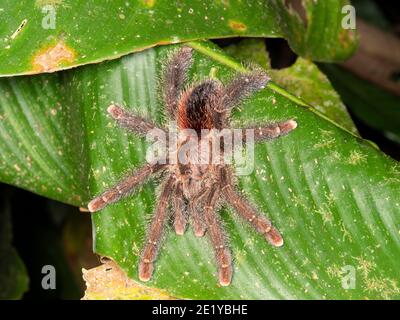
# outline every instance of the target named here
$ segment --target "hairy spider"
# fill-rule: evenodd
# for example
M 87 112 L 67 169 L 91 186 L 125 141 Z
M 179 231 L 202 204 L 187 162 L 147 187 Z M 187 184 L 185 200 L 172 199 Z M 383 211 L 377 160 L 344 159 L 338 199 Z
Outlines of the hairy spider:
M 230 284 L 232 276 L 232 257 L 226 243 L 224 231 L 217 212 L 218 205 L 225 202 L 234 208 L 238 215 L 248 222 L 274 246 L 278 247 L 283 245 L 283 239 L 279 232 L 263 214 L 259 214 L 253 205 L 248 202 L 235 190 L 233 168 L 224 162 L 203 164 L 178 161 L 174 163 L 168 161 L 164 163 L 148 163 L 91 201 L 87 206 L 90 211 L 95 212 L 131 193 L 135 187 L 144 182 L 150 175 L 160 172 L 165 173 L 161 191 L 151 223 L 147 233 L 147 239 L 139 261 L 139 279 L 143 281 L 150 280 L 164 230 L 172 212 L 175 233 L 182 236 L 190 219 L 195 236 L 202 237 L 206 232 L 211 241 L 215 254 L 218 267 L 220 285 L 225 286 Z M 199 134 L 203 129 L 221 129 L 228 128 L 231 109 L 252 93 L 265 87 L 270 78 L 262 71 L 257 69 L 249 72 L 239 74 L 226 85 L 214 79 L 209 79 L 183 89 L 192 60 L 192 48 L 182 47 L 169 58 L 164 71 L 164 80 L 162 84 L 163 96 L 166 112 L 171 119 L 176 121 L 178 129 L 181 133 L 177 146 L 178 154 L 185 140 L 198 139 L 196 134 L 186 133 L 185 129 L 192 129 Z M 154 129 L 165 130 L 157 128 L 151 121 L 133 114 L 112 103 L 108 108 L 108 112 L 118 124 L 136 134 L 144 136 Z M 298 126 L 293 119 L 276 123 L 255 126 L 247 128 L 253 130 L 255 141 L 271 140 L 285 135 Z M 211 133 L 204 138 L 203 134 L 199 140 L 210 139 Z M 221 153 L 225 149 L 222 144 Z

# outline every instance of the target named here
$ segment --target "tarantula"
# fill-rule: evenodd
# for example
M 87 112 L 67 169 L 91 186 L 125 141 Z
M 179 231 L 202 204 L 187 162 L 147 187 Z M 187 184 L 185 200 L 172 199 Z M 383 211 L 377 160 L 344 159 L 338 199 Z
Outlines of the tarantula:
M 172 211 L 175 233 L 182 236 L 190 219 L 195 236 L 202 237 L 206 232 L 211 240 L 217 261 L 220 285 L 225 286 L 230 284 L 233 272 L 231 253 L 226 244 L 224 231 L 217 212 L 218 204 L 224 201 L 235 209 L 239 216 L 246 220 L 274 246 L 278 247 L 283 245 L 283 239 L 279 232 L 263 214 L 259 214 L 255 208 L 235 190 L 233 170 L 230 165 L 223 163 L 215 164 L 211 163 L 199 164 L 189 162 L 183 163 L 179 161 L 172 163 L 167 161 L 166 163 L 148 163 L 88 203 L 88 209 L 92 212 L 97 211 L 129 194 L 152 174 L 164 172 L 164 179 L 159 197 L 139 263 L 139 280 L 144 281 L 150 280 L 164 230 Z M 263 71 L 256 69 L 250 72 L 240 73 L 226 85 L 214 79 L 208 79 L 184 89 L 188 71 L 192 63 L 192 49 L 184 46 L 170 56 L 164 69 L 164 80 L 162 84 L 162 92 L 167 115 L 177 123 L 177 130 L 184 133 L 186 129 L 193 129 L 195 133 L 182 134 L 177 146 L 178 154 L 183 142 L 193 139 L 208 139 L 212 134 L 200 138 L 196 135 L 204 129 L 223 129 L 229 127 L 229 117 L 231 109 L 252 93 L 264 88 L 270 79 Z M 157 127 L 150 121 L 142 117 L 135 115 L 112 103 L 107 109 L 112 118 L 121 126 L 136 134 L 143 136 Z M 254 141 L 260 141 L 274 139 L 287 134 L 298 126 L 294 120 L 248 127 L 254 131 Z M 174 210 L 169 210 L 170 204 Z M 223 152 L 224 145 L 220 148 Z

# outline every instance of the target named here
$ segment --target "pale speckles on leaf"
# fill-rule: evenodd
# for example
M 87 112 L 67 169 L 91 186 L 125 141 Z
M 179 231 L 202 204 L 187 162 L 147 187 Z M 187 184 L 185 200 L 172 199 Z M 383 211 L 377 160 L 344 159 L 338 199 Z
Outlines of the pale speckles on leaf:
M 327 201 L 327 205 L 330 207 L 334 205 L 335 201 L 337 200 L 335 196 L 332 192 L 327 193 L 326 191 L 325 193 L 325 197 Z
M 362 275 L 364 279 L 367 279 L 369 275 L 369 274 L 376 266 L 376 264 L 374 262 L 367 260 L 363 257 L 361 256 L 362 257 L 357 257 L 353 258 L 357 261 L 358 264 L 357 269 L 360 270 Z
M 329 207 L 325 202 L 321 207 L 314 211 L 317 213 L 321 215 L 322 219 L 324 224 L 331 223 L 334 219 L 333 214 Z
M 56 44 L 42 49 L 34 56 L 33 61 L 33 70 L 36 72 L 49 72 L 54 71 L 58 68 L 63 64 L 73 63 L 76 57 L 76 54 L 74 50 L 66 45 L 64 41 L 60 41 Z
M 334 138 L 329 138 L 327 139 L 323 139 L 319 142 L 313 145 L 315 149 L 326 148 L 330 148 L 334 146 L 336 141 L 335 140 Z
M 391 299 L 397 297 L 400 293 L 400 289 L 398 286 L 398 282 L 392 279 L 386 279 L 388 278 L 380 279 L 375 277 L 370 279 L 366 283 L 366 287 L 369 292 L 374 292 L 380 294 L 383 299 Z
M 356 150 L 353 150 L 350 154 L 349 158 L 348 159 L 348 163 L 352 165 L 356 165 L 365 162 L 367 157 L 366 155 Z
M 340 225 L 340 230 L 343 234 L 342 241 L 345 241 L 346 239 L 350 242 L 353 242 L 353 240 L 350 233 L 349 232 L 345 226 L 343 222 L 341 222 Z
M 334 265 L 329 266 L 326 271 L 329 277 L 332 278 L 340 278 L 342 275 L 342 269 L 336 264 L 332 264 Z
M 235 253 L 235 259 L 237 266 L 241 265 L 242 263 L 246 261 L 246 257 L 247 253 L 245 250 L 237 250 Z
M 342 158 L 341 154 L 337 151 L 336 150 L 331 153 L 331 158 L 335 161 L 340 161 Z
M 373 272 L 376 267 L 376 263 L 370 260 L 367 260 L 365 257 L 362 256 L 353 258 L 357 261 L 357 270 L 360 270 L 362 280 L 367 291 L 371 293 L 375 293 L 380 295 L 384 299 L 390 299 L 396 297 L 400 294 L 400 289 L 396 280 L 388 278 L 380 278 L 376 276 L 371 276 L 371 272 Z

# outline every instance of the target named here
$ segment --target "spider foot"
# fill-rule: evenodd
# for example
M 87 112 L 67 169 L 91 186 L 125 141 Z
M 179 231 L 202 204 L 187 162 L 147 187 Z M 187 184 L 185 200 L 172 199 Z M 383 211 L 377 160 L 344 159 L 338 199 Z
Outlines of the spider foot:
M 184 235 L 186 227 L 186 223 L 185 221 L 175 220 L 174 225 L 175 233 L 178 235 Z
M 283 238 L 280 233 L 275 227 L 271 226 L 271 228 L 265 235 L 266 238 L 270 244 L 276 247 L 280 247 L 283 246 L 284 243 Z
M 91 212 L 95 212 L 100 210 L 106 206 L 107 204 L 103 199 L 101 196 L 99 197 L 98 197 L 89 202 L 88 206 L 87 206 L 89 211 Z
M 220 268 L 219 271 L 219 282 L 221 286 L 226 286 L 230 285 L 233 271 L 231 266 L 229 265 L 230 266 Z
M 146 282 L 150 280 L 154 269 L 153 263 L 140 262 L 139 267 L 139 279 L 144 282 Z
M 297 128 L 297 123 L 296 121 L 291 119 L 280 123 L 279 126 L 279 127 L 281 134 L 286 134 L 293 130 Z
M 249 128 L 254 130 L 254 137 L 257 141 L 275 139 L 286 135 L 296 128 L 297 128 L 297 122 L 294 120 L 288 120 L 283 122 L 273 123 L 266 126 L 254 127 L 256 128 Z
M 206 231 L 206 227 L 201 223 L 193 223 L 193 231 L 196 237 L 202 237 L 204 236 Z

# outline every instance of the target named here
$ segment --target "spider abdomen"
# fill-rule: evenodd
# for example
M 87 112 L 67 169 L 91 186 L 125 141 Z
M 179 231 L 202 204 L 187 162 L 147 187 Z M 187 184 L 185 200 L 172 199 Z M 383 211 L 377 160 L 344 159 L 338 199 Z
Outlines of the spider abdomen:
M 190 88 L 183 92 L 180 98 L 177 117 L 178 125 L 179 129 L 192 129 L 200 133 L 201 129 L 211 129 L 219 126 L 218 121 L 214 115 L 214 108 L 220 104 L 222 93 L 222 86 L 218 81 L 212 80 L 208 80 L 196 86 Z

